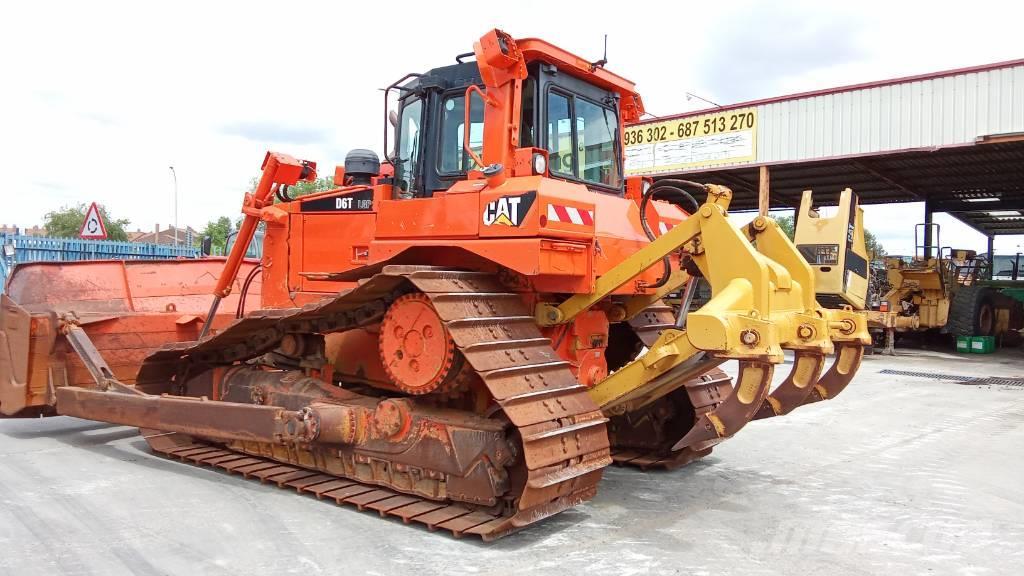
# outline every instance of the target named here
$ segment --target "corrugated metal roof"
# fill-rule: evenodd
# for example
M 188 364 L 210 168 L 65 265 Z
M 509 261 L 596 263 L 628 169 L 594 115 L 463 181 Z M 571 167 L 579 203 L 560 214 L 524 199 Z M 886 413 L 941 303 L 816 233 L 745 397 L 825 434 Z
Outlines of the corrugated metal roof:
M 833 94 L 841 92 L 851 91 L 946 77 L 950 76 L 981 72 L 1024 65 L 1024 58 L 1005 61 L 915 75 L 841 86 L 767 98 L 730 104 L 659 117 L 657 121 L 671 120 L 748 107 L 778 102 Z
M 1024 132 L 1024 64 L 1011 67 L 875 87 L 760 105 L 756 163 L 790 161 L 972 143 L 977 137 L 990 134 Z
M 834 203 L 841 188 L 852 187 L 866 204 L 927 201 L 936 212 L 948 212 L 986 234 L 1024 234 L 1024 218 L 987 215 L 990 211 L 1024 210 L 1024 59 L 1008 62 L 738 104 L 724 109 L 756 108 L 756 151 L 752 160 L 727 164 L 691 166 L 681 171 L 658 173 L 656 177 L 684 174 L 691 178 L 722 183 L 735 189 L 735 209 L 754 209 L 757 201 L 758 165 L 770 166 L 772 203 L 776 206 L 795 206 L 803 189 L 814 189 L 823 203 Z M 990 202 L 966 202 L 970 196 L 997 198 Z M 679 116 L 683 117 L 715 112 L 706 110 Z
M 1024 217 L 990 216 L 988 212 L 1017 210 L 1024 214 L 1024 134 L 1019 141 L 985 144 L 801 162 L 775 164 L 770 167 L 771 206 L 796 208 L 803 190 L 814 189 L 816 201 L 824 205 L 835 204 L 842 189 L 850 186 L 865 204 L 875 204 L 928 201 L 935 212 L 947 212 L 986 234 L 1024 234 Z M 700 181 L 721 183 L 733 189 L 735 195 L 732 206 L 735 211 L 757 209 L 758 167 L 730 167 L 705 170 L 687 176 Z M 975 201 L 980 198 L 994 198 L 994 201 Z

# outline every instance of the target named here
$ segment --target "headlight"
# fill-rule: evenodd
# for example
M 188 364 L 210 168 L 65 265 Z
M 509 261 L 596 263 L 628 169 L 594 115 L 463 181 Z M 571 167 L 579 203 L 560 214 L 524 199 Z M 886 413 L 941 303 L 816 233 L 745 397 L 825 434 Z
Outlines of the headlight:
M 546 174 L 547 170 L 547 161 L 546 157 L 542 154 L 537 153 L 533 155 L 532 164 L 533 162 L 533 170 L 535 175 L 542 175 Z

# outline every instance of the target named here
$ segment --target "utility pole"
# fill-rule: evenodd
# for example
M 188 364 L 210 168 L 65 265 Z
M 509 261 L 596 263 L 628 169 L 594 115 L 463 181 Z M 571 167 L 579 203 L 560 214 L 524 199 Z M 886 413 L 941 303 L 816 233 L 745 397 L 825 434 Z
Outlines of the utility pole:
M 178 184 L 175 169 L 173 165 L 168 167 L 172 175 L 174 184 L 174 226 L 175 230 L 174 235 L 174 246 L 178 247 Z

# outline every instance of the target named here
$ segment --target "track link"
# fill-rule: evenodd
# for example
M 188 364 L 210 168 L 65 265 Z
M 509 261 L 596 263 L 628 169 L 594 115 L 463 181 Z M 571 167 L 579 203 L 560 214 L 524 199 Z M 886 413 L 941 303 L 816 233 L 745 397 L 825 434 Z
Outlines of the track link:
M 443 530 L 451 532 L 455 536 L 478 535 L 488 542 L 519 529 L 511 523 L 511 517 L 492 514 L 463 506 L 416 497 L 382 487 L 287 464 L 232 449 L 177 433 L 167 433 L 151 430 L 143 430 L 143 436 L 153 451 L 166 457 L 202 467 L 207 466 L 284 489 L 294 489 L 298 493 L 312 495 L 321 500 L 332 500 L 338 505 L 349 504 L 361 511 L 376 511 L 383 517 L 395 517 L 407 524 L 414 523 L 425 525 L 430 531 Z

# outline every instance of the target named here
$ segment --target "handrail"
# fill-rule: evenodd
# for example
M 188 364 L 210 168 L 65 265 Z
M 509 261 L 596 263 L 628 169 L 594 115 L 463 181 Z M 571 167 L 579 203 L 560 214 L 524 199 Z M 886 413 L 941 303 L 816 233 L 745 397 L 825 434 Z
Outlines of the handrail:
M 471 84 L 466 90 L 464 97 L 464 122 L 463 145 L 464 150 L 476 164 L 480 169 L 485 166 L 481 157 L 471 148 L 470 141 L 471 106 L 472 104 L 471 93 L 474 91 L 479 94 L 485 105 L 495 105 L 494 99 L 487 94 L 475 84 Z

